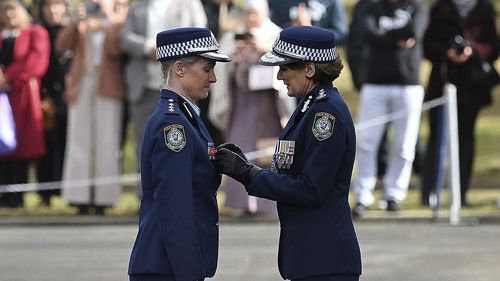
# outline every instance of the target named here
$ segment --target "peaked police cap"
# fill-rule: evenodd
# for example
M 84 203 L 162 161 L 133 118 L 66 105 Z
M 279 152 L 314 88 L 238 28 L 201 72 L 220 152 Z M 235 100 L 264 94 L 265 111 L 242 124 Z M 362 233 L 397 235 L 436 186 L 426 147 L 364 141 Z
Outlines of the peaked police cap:
M 336 48 L 336 42 L 334 32 L 321 28 L 309 26 L 293 26 L 285 29 L 281 31 L 273 46 L 271 51 L 263 55 L 259 60 L 261 64 L 270 66 L 287 64 L 299 61 L 319 63 L 325 63 L 334 62 L 338 56 Z
M 180 58 L 194 55 L 198 55 L 216 61 L 227 62 L 231 59 L 226 55 L 219 53 L 219 44 L 213 34 L 209 29 L 205 28 L 187 27 L 189 28 L 179 28 L 163 31 L 157 34 L 156 40 L 157 52 L 156 50 L 157 61 L 162 61 Z

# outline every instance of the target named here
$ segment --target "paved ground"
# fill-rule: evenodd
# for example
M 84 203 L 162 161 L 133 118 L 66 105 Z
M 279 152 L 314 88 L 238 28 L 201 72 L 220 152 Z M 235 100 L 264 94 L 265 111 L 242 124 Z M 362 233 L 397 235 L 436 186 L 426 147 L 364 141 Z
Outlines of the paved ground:
M 362 250 L 364 269 L 363 281 L 416 281 L 424 280 L 453 281 L 498 281 L 500 277 L 500 224 L 481 224 L 474 226 L 451 226 L 447 223 L 396 221 L 367 221 L 357 222 L 356 226 Z M 97 224 L 93 223 L 65 224 L 29 224 L 21 225 L 5 224 L 0 227 L 0 281 L 116 281 L 127 280 L 126 271 L 130 250 L 136 234 L 137 228 L 135 224 L 125 223 Z M 239 223 L 227 222 L 221 224 L 221 246 L 218 272 L 213 281 L 263 281 L 280 280 L 276 265 L 276 257 L 278 233 L 276 222 L 255 222 Z

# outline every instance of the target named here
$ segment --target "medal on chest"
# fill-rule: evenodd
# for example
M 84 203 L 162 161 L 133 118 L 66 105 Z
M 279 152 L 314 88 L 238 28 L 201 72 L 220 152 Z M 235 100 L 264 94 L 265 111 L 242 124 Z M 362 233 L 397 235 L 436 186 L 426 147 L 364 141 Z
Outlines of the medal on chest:
M 215 143 L 209 142 L 208 143 L 208 155 L 210 160 L 215 160 L 215 157 L 217 153 L 217 149 L 214 144 Z
M 279 169 L 289 169 L 293 163 L 294 159 L 295 147 L 295 141 L 278 140 L 275 147 L 275 153 L 274 153 L 271 165 L 271 170 L 275 172 Z

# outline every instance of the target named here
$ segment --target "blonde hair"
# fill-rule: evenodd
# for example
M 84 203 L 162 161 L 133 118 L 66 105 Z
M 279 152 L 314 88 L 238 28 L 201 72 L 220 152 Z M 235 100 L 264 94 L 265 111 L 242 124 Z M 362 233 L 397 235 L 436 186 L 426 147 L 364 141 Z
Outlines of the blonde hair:
M 172 67 L 175 62 L 179 60 L 183 62 L 186 65 L 192 65 L 196 63 L 201 57 L 196 55 L 192 55 L 192 56 L 183 57 L 175 59 L 163 61 L 160 62 L 162 75 L 164 79 L 164 84 L 168 86 L 169 85 L 170 85 L 172 80 L 171 71 Z
M 16 9 L 19 14 L 21 19 L 20 26 L 21 28 L 30 25 L 32 22 L 32 18 L 31 16 L 23 5 L 17 0 L 3 0 L 0 4 L 0 13 L 2 13 L 5 9 L 9 8 L 13 8 Z M 3 21 L 3 17 L 0 16 L 0 28 L 5 28 L 5 24 Z

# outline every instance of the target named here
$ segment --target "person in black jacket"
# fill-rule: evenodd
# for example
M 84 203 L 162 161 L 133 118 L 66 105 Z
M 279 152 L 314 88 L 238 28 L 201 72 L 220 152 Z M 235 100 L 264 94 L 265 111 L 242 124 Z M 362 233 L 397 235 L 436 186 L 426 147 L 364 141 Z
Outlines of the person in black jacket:
M 457 88 L 460 172 L 461 198 L 462 205 L 468 205 L 467 194 L 470 184 L 475 152 L 475 139 L 474 134 L 476 121 L 480 111 L 485 106 L 491 104 L 491 88 L 500 81 L 492 63 L 498 56 L 497 32 L 495 28 L 495 10 L 489 0 L 438 0 L 431 9 L 429 25 L 425 34 L 424 41 L 425 56 L 432 64 L 426 95 L 427 101 L 436 98 L 443 96 L 443 86 L 448 81 L 454 84 Z M 430 110 L 430 116 L 429 121 L 430 131 L 422 180 L 422 193 L 421 202 L 425 205 L 429 205 L 429 196 L 437 190 L 442 190 L 443 180 L 443 160 L 446 149 L 445 128 L 442 106 Z
M 37 177 L 39 182 L 61 181 L 66 141 L 67 117 L 67 108 L 63 97 L 65 76 L 70 66 L 72 55 L 70 52 L 60 52 L 54 47 L 57 34 L 63 28 L 68 15 L 68 3 L 63 0 L 41 0 L 36 3 L 36 16 L 38 21 L 48 32 L 50 39 L 51 47 L 49 67 L 41 82 L 42 109 L 44 113 L 45 141 L 46 141 L 47 154 L 36 162 Z M 51 189 L 49 190 L 42 190 L 38 192 L 41 198 L 41 206 L 50 206 L 50 201 L 51 197 L 60 193 L 60 189 Z
M 383 184 L 384 190 L 384 199 L 387 203 L 387 211 L 400 211 L 400 202 L 406 198 L 419 128 L 422 103 L 424 93 L 419 74 L 422 55 L 422 40 L 427 22 L 427 6 L 423 0 L 383 0 L 371 2 L 366 9 L 365 26 L 365 34 L 369 55 L 365 65 L 366 71 L 365 79 L 361 91 L 358 120 L 362 122 L 403 110 L 405 115 L 391 122 L 393 130 L 392 150 Z M 354 185 L 354 191 L 357 200 L 357 204 L 353 211 L 354 216 L 361 216 L 374 201 L 373 192 L 376 182 L 377 164 L 376 160 L 378 148 L 384 131 L 385 124 L 369 126 L 358 131 L 358 149 L 357 154 L 358 176 Z

